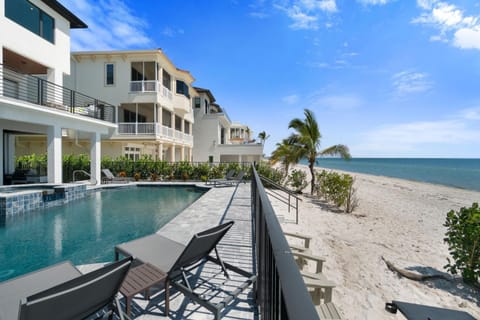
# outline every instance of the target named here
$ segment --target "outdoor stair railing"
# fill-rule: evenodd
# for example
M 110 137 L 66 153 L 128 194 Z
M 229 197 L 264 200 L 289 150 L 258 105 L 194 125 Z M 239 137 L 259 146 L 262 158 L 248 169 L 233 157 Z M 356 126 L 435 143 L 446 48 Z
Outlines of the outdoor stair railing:
M 256 265 L 257 280 L 256 289 L 256 298 L 261 320 L 276 319 L 292 319 L 319 320 L 319 316 L 316 311 L 287 241 L 266 193 L 261 180 L 253 165 L 252 167 L 251 192 L 254 240 L 255 244 L 254 250 Z
M 72 178 L 73 182 L 75 182 L 77 181 L 76 178 L 77 173 L 82 173 L 82 174 L 87 176 L 91 179 L 89 180 L 92 185 L 96 185 L 97 184 L 97 180 L 96 179 L 91 177 L 91 174 L 87 172 L 84 170 L 74 170 L 72 174 Z M 79 181 L 81 181 L 80 179 Z
M 288 212 L 290 212 L 290 208 L 295 209 L 296 213 L 296 224 L 298 224 L 298 219 L 299 201 L 303 201 L 290 190 L 268 178 L 261 175 L 259 175 L 260 179 L 268 186 L 271 186 L 271 188 L 267 187 L 266 192 L 273 197 L 277 199 L 288 206 Z M 291 198 L 295 200 L 293 205 Z M 277 192 L 277 190 L 280 191 L 281 192 Z

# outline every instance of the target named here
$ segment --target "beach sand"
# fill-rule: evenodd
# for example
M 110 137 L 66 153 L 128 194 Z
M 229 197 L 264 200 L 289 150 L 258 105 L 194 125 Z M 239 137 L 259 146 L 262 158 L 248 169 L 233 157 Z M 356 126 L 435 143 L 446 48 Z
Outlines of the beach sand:
M 448 248 L 443 240 L 446 229 L 443 225 L 448 211 L 466 206 L 470 207 L 472 203 L 480 201 L 480 192 L 476 192 L 431 184 L 365 174 L 349 173 L 354 176 L 359 204 L 355 211 L 351 214 L 336 211 L 317 199 L 304 194 L 299 207 L 299 224 L 295 225 L 295 209 L 288 213 L 286 205 L 271 197 L 272 204 L 277 214 L 283 219 L 282 227 L 285 231 L 298 232 L 312 236 L 312 253 L 326 258 L 323 271 L 328 278 L 337 284 L 333 294 L 333 300 L 343 317 L 348 320 L 361 319 L 405 319 L 400 313 L 394 315 L 385 311 L 385 303 L 397 300 L 466 311 L 480 320 L 480 290 L 468 287 L 457 277 L 450 281 L 441 279 L 420 282 L 401 277 L 387 268 L 382 256 L 400 268 L 448 275 L 443 267 L 447 262 Z M 307 166 L 297 165 L 296 169 L 308 170 Z M 310 192 L 308 186 L 304 192 Z

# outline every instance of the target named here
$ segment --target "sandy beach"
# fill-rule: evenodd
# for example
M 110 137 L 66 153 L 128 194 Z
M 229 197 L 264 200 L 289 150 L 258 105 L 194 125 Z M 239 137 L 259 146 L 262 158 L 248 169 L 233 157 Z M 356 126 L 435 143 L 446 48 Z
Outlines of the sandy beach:
M 286 205 L 270 197 L 276 213 L 283 218 L 282 227 L 285 231 L 294 231 L 313 236 L 312 253 L 326 258 L 323 273 L 337 284 L 333 294 L 333 300 L 343 317 L 348 320 L 361 319 L 405 319 L 400 313 L 395 315 L 384 311 L 385 303 L 398 300 L 466 311 L 480 320 L 480 291 L 464 285 L 457 276 L 449 281 L 441 279 L 418 282 L 401 277 L 387 268 L 382 256 L 399 268 L 419 271 L 423 274 L 443 274 L 450 277 L 443 266 L 447 263 L 448 249 L 443 240 L 446 229 L 443 225 L 445 221 L 446 213 L 452 209 L 457 210 L 463 206 L 471 206 L 473 202 L 480 202 L 480 192 L 476 192 L 437 185 L 363 174 L 351 173 L 356 179 L 355 184 L 359 205 L 351 215 L 333 210 L 320 201 L 308 195 L 309 187 L 305 189 L 299 211 L 299 225 L 295 224 L 294 209 L 288 214 Z M 296 169 L 301 168 L 309 172 L 306 166 L 296 165 Z

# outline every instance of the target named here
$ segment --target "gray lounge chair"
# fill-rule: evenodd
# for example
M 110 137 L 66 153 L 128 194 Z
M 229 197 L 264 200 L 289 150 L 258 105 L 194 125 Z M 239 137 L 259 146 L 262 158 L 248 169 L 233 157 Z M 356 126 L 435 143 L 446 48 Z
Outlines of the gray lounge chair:
M 230 186 L 235 185 L 239 183 L 244 180 L 245 175 L 245 171 L 244 170 L 240 170 L 238 174 L 236 176 L 229 179 L 221 179 L 214 181 L 214 186 Z
M 103 173 L 102 182 L 105 183 L 111 182 L 109 183 L 118 182 L 125 182 L 127 181 L 126 178 L 120 177 L 115 177 L 112 172 L 108 169 L 102 169 L 101 172 Z
M 98 312 L 107 306 L 112 313 L 115 305 L 122 320 L 123 318 L 116 296 L 121 284 L 131 265 L 132 257 L 108 265 L 104 267 L 83 275 L 69 262 L 64 262 L 0 283 L 0 319 L 5 320 L 39 320 L 43 319 L 56 320 L 83 319 Z
M 224 178 L 214 179 L 208 179 L 206 182 L 207 185 L 212 184 L 213 184 L 217 181 L 221 181 L 228 180 L 232 179 L 235 173 L 235 171 L 234 169 L 230 169 L 227 173 Z
M 169 290 L 170 286 L 174 287 L 192 300 L 214 313 L 216 319 L 220 319 L 221 310 L 225 307 L 239 295 L 243 290 L 256 281 L 256 276 L 248 272 L 221 260 L 216 246 L 226 233 L 233 226 L 233 221 L 226 223 L 204 231 L 194 235 L 190 241 L 186 246 L 160 235 L 156 234 L 118 245 L 115 247 L 116 259 L 121 255 L 128 256 L 134 256 L 136 259 L 146 263 L 148 262 L 167 274 L 165 286 L 165 314 L 169 315 Z M 220 302 L 216 303 L 208 301 L 203 297 L 195 293 L 190 284 L 186 273 L 208 261 L 212 262 L 220 266 L 227 278 L 229 278 L 228 270 L 232 271 L 246 278 L 244 282 L 241 283 Z M 213 250 L 215 253 L 216 257 L 209 256 Z

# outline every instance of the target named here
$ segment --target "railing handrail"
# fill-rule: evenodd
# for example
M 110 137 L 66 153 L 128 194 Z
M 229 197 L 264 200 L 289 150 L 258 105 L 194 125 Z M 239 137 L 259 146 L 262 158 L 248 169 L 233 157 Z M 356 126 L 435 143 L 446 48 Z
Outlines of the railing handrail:
M 252 211 L 254 218 L 255 250 L 258 279 L 258 293 L 257 298 L 262 319 L 305 319 L 314 320 L 319 318 L 303 280 L 290 248 L 269 200 L 260 178 L 252 164 Z
M 277 183 L 270 179 L 259 174 L 260 180 L 265 181 L 281 191 L 282 191 L 288 194 L 284 197 L 278 193 L 274 191 L 269 189 L 270 191 L 270 195 L 288 206 L 288 211 L 289 213 L 291 207 L 295 209 L 296 211 L 296 224 L 298 224 L 298 217 L 299 207 L 298 202 L 303 200 L 293 193 L 294 192 Z M 295 200 L 295 204 L 294 206 L 291 202 L 291 198 L 292 196 Z
M 74 170 L 72 174 L 72 178 L 73 182 L 76 182 L 75 175 L 78 173 L 82 173 L 90 177 L 90 182 L 94 185 L 98 184 L 96 179 L 91 177 L 91 174 L 85 171 L 86 170 L 77 169 L 79 170 Z

